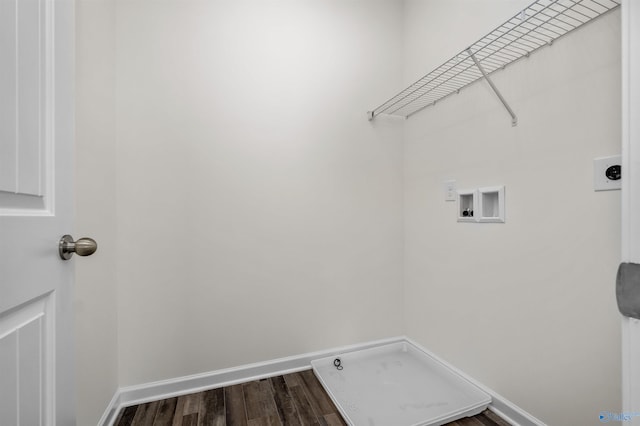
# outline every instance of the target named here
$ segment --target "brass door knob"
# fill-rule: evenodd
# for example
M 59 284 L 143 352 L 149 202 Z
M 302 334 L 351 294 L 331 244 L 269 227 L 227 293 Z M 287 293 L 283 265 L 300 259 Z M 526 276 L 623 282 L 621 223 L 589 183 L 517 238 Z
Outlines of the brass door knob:
M 91 256 L 97 249 L 97 244 L 95 240 L 85 237 L 81 238 L 74 242 L 72 235 L 64 235 L 59 242 L 59 254 L 62 260 L 69 260 L 75 252 L 78 256 Z

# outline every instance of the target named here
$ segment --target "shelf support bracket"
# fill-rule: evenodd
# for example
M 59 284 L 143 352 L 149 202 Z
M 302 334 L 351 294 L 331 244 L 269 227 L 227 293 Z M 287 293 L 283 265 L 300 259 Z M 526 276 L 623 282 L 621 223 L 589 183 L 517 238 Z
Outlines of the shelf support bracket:
M 511 108 L 492 81 L 488 75 L 469 47 L 466 51 L 482 74 L 484 78 L 490 86 L 512 118 L 512 126 L 517 126 L 517 117 Z

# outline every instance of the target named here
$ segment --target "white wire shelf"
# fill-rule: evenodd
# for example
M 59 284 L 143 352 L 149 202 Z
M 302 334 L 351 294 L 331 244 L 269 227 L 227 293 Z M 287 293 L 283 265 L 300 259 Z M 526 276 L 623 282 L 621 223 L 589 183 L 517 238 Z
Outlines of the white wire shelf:
M 420 111 L 455 93 L 459 93 L 461 89 L 485 77 L 511 116 L 513 125 L 517 123 L 516 116 L 490 80 L 489 74 L 529 55 L 538 49 L 551 44 L 557 39 L 606 13 L 619 7 L 621 0 L 537 0 L 519 13 L 399 93 L 368 113 L 370 121 L 380 114 L 400 116 L 407 118 Z

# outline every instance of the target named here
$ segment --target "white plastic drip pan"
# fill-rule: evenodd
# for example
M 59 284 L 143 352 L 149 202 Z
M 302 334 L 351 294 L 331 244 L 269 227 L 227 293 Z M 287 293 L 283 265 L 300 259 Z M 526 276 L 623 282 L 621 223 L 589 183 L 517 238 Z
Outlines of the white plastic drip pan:
M 379 347 L 346 353 L 316 360 L 311 362 L 314 371 L 347 422 L 353 426 L 416 426 L 441 425 L 464 417 L 476 415 L 484 410 L 491 402 L 490 396 L 463 378 L 408 342 L 399 342 Z

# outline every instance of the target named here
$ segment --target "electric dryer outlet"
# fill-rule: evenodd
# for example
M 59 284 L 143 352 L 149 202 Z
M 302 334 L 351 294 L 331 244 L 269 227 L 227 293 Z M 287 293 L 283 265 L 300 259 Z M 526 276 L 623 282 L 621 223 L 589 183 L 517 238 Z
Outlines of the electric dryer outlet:
M 615 155 L 617 156 L 602 157 L 594 159 L 594 190 L 597 191 L 616 190 L 621 189 L 622 176 L 621 163 L 621 155 Z

